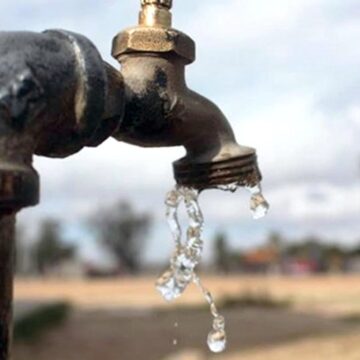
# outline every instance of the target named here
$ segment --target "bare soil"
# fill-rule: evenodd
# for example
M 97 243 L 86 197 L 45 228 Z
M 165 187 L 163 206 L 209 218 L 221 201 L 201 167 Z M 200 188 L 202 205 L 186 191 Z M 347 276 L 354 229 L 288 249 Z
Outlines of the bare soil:
M 122 279 L 114 281 L 99 282 L 67 281 L 18 281 L 16 287 L 16 299 L 24 301 L 46 301 L 64 299 L 75 305 L 73 314 L 66 324 L 46 335 L 40 342 L 33 344 L 15 344 L 14 360 L 79 360 L 201 360 L 214 359 L 205 346 L 206 338 L 211 326 L 211 319 L 208 310 L 188 310 L 164 304 L 153 288 L 153 279 Z M 220 360 L 360 360 L 360 324 L 345 322 L 339 318 L 345 315 L 360 313 L 360 277 L 336 277 L 322 278 L 244 278 L 240 277 L 204 279 L 206 284 L 219 299 L 227 294 L 237 294 L 250 291 L 266 292 L 277 298 L 292 298 L 295 305 L 294 309 L 246 309 L 238 308 L 225 311 L 229 341 L 229 349 L 225 354 L 214 357 Z M 203 301 L 196 289 L 192 289 L 176 306 L 198 304 Z M 177 345 L 172 344 L 177 339 Z

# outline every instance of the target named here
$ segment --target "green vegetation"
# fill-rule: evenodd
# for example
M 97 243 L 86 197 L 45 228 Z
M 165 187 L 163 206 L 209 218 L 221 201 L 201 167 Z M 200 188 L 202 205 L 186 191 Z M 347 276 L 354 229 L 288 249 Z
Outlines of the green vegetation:
M 141 270 L 142 258 L 144 251 L 144 240 L 145 236 L 149 231 L 152 221 L 150 214 L 146 213 L 141 214 L 135 211 L 130 203 L 126 202 L 121 202 L 107 208 L 98 209 L 89 219 L 89 223 L 97 237 L 100 244 L 116 259 L 119 270 L 132 274 L 137 274 Z
M 37 272 L 42 275 L 46 275 L 50 270 L 67 260 L 73 260 L 76 254 L 76 250 L 73 246 L 64 244 L 61 238 L 60 224 L 53 220 L 48 219 L 43 221 L 40 232 L 38 241 L 33 249 L 32 257 L 36 267 Z
M 71 309 L 69 305 L 66 303 L 61 302 L 61 303 L 54 304 L 41 307 L 37 309 L 15 322 L 14 329 L 14 341 L 28 341 L 30 342 L 38 340 L 42 334 L 57 326 L 63 324 L 68 317 Z
M 240 307 L 247 308 L 254 307 L 276 309 L 285 309 L 291 307 L 291 300 L 287 299 L 276 299 L 272 297 L 269 293 L 265 292 L 254 292 L 248 291 L 235 296 L 227 296 L 220 300 L 219 303 L 223 309 L 228 309 Z
M 354 313 L 342 317 L 341 320 L 345 321 L 346 322 L 356 324 L 360 324 L 360 313 Z
M 246 309 L 253 308 L 276 309 L 289 309 L 292 305 L 292 299 L 277 299 L 273 297 L 268 293 L 264 291 L 262 292 L 255 292 L 247 291 L 241 293 L 237 295 L 229 296 L 225 296 L 217 301 L 216 302 L 220 310 L 235 309 L 239 308 Z M 177 312 L 186 312 L 209 311 L 209 305 L 205 302 L 197 305 L 180 305 L 175 308 Z M 165 309 L 159 309 L 157 313 L 162 313 L 168 311 Z

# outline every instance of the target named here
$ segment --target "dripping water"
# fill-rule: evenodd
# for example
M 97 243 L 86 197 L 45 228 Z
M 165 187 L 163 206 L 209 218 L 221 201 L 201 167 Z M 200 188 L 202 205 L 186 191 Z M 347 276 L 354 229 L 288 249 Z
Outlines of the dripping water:
M 170 267 L 159 278 L 156 283 L 156 287 L 166 301 L 173 301 L 182 295 L 190 283 L 194 283 L 200 290 L 206 301 L 208 302 L 213 320 L 212 329 L 208 335 L 207 343 L 210 350 L 216 353 L 224 351 L 227 344 L 224 317 L 219 313 L 212 295 L 203 285 L 195 270 L 197 266 L 201 261 L 203 249 L 202 232 L 204 224 L 204 220 L 201 209 L 198 202 L 199 195 L 199 191 L 195 189 L 181 186 L 177 186 L 167 194 L 165 202 L 166 206 L 166 216 L 175 244 L 175 250 L 170 261 Z M 266 215 L 269 209 L 269 205 L 263 196 L 260 184 L 253 186 L 248 186 L 247 188 L 251 195 L 250 204 L 250 208 L 254 218 L 258 219 Z M 178 209 L 181 203 L 184 203 L 189 220 L 189 225 L 186 234 L 186 239 L 182 242 L 182 231 L 178 217 Z M 220 190 L 235 192 L 239 186 L 237 182 L 232 184 L 218 187 Z M 177 345 L 177 340 L 174 340 L 174 345 Z
M 269 203 L 267 202 L 262 193 L 262 189 L 260 184 L 258 184 L 254 186 L 247 186 L 246 189 L 250 192 L 251 196 L 250 205 L 250 209 L 253 215 L 253 218 L 256 220 L 263 218 L 268 212 L 270 207 Z

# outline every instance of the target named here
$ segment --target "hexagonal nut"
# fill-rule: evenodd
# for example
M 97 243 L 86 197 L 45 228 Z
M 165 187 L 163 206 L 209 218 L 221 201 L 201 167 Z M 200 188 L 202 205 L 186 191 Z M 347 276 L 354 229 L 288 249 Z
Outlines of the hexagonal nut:
M 191 63 L 195 61 L 195 42 L 187 35 L 177 30 L 157 27 L 142 27 L 137 27 L 128 29 L 118 34 L 113 41 L 112 56 L 117 59 L 122 55 L 132 53 L 140 52 L 163 53 L 170 53 L 172 52 L 185 59 L 187 63 Z

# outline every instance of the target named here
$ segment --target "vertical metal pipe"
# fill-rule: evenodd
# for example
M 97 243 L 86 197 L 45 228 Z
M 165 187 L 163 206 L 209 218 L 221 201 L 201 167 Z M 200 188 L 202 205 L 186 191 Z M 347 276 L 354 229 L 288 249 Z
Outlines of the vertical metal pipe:
M 14 256 L 15 244 L 15 215 L 5 215 L 0 213 L 0 360 L 11 360 L 12 326 L 12 315 L 13 293 Z

